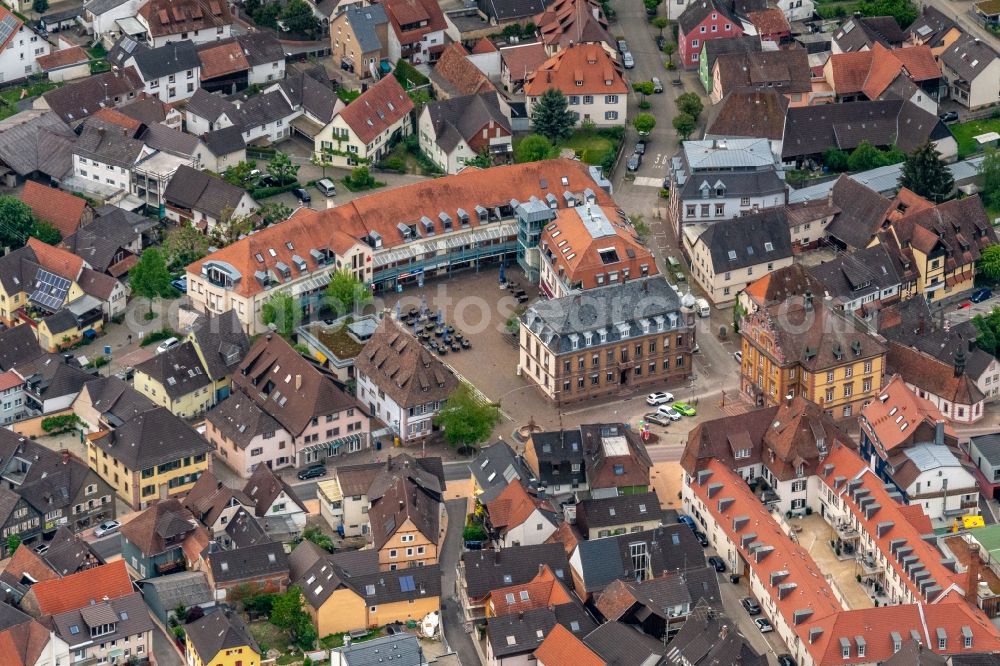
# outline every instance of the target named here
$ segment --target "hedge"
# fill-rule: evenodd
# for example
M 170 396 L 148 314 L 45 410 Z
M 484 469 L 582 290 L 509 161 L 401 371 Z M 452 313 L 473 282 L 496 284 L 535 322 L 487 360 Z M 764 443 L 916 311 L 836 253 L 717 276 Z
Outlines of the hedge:
M 296 180 L 288 185 L 271 187 L 258 188 L 250 191 L 251 197 L 258 201 L 284 193 L 289 192 L 301 186 Z

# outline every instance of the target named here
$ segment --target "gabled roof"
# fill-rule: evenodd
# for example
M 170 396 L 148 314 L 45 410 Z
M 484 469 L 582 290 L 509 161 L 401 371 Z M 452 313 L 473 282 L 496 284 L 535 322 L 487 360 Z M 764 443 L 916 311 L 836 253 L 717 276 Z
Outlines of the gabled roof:
M 221 0 L 149 0 L 139 8 L 138 14 L 143 17 L 150 33 L 154 38 L 211 29 L 233 24 L 233 19 L 228 3 Z
M 980 76 L 1000 55 L 991 45 L 964 32 L 940 56 L 940 61 L 964 80 L 970 83 Z
M 735 27 L 739 28 L 741 24 L 727 3 L 716 0 L 697 0 L 686 7 L 677 20 L 681 35 L 686 35 L 699 26 L 711 13 L 717 13 L 728 18 L 733 23 Z
M 47 72 L 82 64 L 90 62 L 90 56 L 81 46 L 73 46 L 49 53 L 51 54 L 36 57 L 36 61 L 41 68 Z
M 19 113 L 0 121 L 0 161 L 19 175 L 25 177 L 37 172 L 55 179 L 62 179 L 72 167 L 72 149 L 77 139 L 76 135 L 57 113 L 49 111 L 31 110 Z
M 724 95 L 733 90 L 754 89 L 767 90 L 774 89 L 786 95 L 796 93 L 808 93 L 812 88 L 811 80 L 812 76 L 806 49 L 800 48 L 758 52 L 754 51 L 721 55 L 716 59 L 713 74 L 718 76 L 719 83 Z
M 785 120 L 789 99 L 775 89 L 753 91 L 734 91 L 725 96 L 709 126 L 706 131 L 706 138 L 739 137 L 762 137 L 778 142 L 783 138 Z M 726 40 L 711 40 L 709 43 Z
M 228 398 L 206 415 L 206 420 L 228 440 L 233 442 L 238 448 L 246 448 L 255 437 L 268 433 L 275 433 L 282 430 L 282 425 L 265 411 L 242 390 L 234 390 Z
M 877 232 L 889 213 L 892 205 L 890 200 L 873 190 L 845 175 L 841 175 L 832 188 L 830 197 L 832 203 L 839 207 L 840 211 L 828 227 L 827 232 L 850 248 L 865 248 Z
M 206 455 L 213 447 L 182 419 L 163 407 L 155 407 L 137 414 L 124 424 L 109 432 L 99 432 L 90 436 L 92 442 L 131 471 L 140 471 L 162 463 L 174 461 L 187 456 Z
M 890 341 L 886 361 L 889 370 L 899 374 L 904 381 L 956 405 L 972 405 L 983 400 L 985 396 L 967 373 L 956 374 L 955 366 L 941 361 L 930 355 L 895 342 Z
M 181 40 L 183 41 L 172 42 L 157 48 L 137 50 L 133 55 L 135 66 L 144 79 L 148 81 L 194 69 L 199 68 L 201 64 L 194 43 L 190 40 Z
M 670 643 L 671 654 L 692 664 L 739 664 L 739 666 L 765 666 L 769 663 L 766 655 L 757 653 L 746 638 L 740 634 L 738 628 L 732 618 L 702 604 L 694 609 Z
M 495 89 L 487 76 L 474 64 L 468 59 L 469 53 L 460 43 L 456 42 L 446 46 L 430 75 L 431 80 L 445 91 L 451 97 L 475 95 Z
M 529 74 L 535 70 L 549 58 L 543 44 L 537 42 L 522 44 L 500 48 L 501 59 L 509 74 L 512 83 L 517 84 L 526 80 Z
M 533 515 L 536 510 L 549 522 L 554 526 L 556 522 L 553 518 L 556 510 L 546 501 L 530 495 L 521 483 L 509 483 L 499 496 L 486 505 L 491 526 L 505 534 L 511 530 L 522 525 Z
M 79 138 L 73 151 L 74 154 L 113 166 L 132 170 L 146 151 L 145 144 L 138 135 L 140 130 L 132 129 L 96 116 L 91 116 L 84 121 Z
M 778 36 L 786 34 L 790 34 L 791 30 L 789 23 L 781 9 L 774 7 L 762 10 L 750 12 L 746 15 L 752 25 L 757 29 L 757 33 L 763 37 Z
M 89 569 L 57 579 L 39 582 L 32 586 L 31 591 L 35 598 L 39 612 L 43 615 L 52 615 L 81 608 L 101 598 L 116 599 L 127 596 L 133 592 L 132 584 L 123 559 Z
M 205 145 L 215 156 L 219 158 L 244 150 L 246 145 L 242 130 L 239 126 L 233 125 L 227 127 L 215 130 L 202 135 L 201 140 Z
M 287 577 L 289 570 L 288 560 L 281 542 L 264 542 L 259 544 L 227 550 L 217 550 L 208 556 L 211 568 L 213 580 L 217 586 L 221 583 L 231 583 L 242 580 L 280 577 Z
M 532 580 L 538 573 L 541 565 L 547 565 L 561 581 L 570 581 L 570 575 L 567 556 L 561 544 L 553 544 L 536 545 L 511 547 L 496 551 L 467 551 L 461 554 L 464 570 L 465 581 L 470 599 L 483 599 L 494 590 L 505 586 L 522 585 Z
M 185 342 L 163 353 L 155 355 L 149 359 L 135 366 L 135 370 L 144 374 L 160 384 L 171 399 L 176 400 L 210 385 L 212 381 L 203 370 L 199 356 L 191 342 Z
M 222 221 L 227 211 L 232 215 L 242 198 L 247 194 L 245 190 L 229 183 L 220 178 L 192 168 L 186 165 L 181 165 L 170 180 L 163 195 L 167 203 L 186 209 L 205 213 L 218 220 Z
M 823 285 L 825 292 L 832 296 L 836 305 L 843 307 L 849 302 L 874 294 L 877 300 L 884 289 L 900 285 L 904 282 L 901 269 L 895 260 L 895 256 L 882 243 L 847 254 L 839 255 L 831 261 L 812 267 L 810 271 Z
M 240 44 L 234 40 L 219 43 L 211 42 L 197 49 L 197 54 L 201 69 L 200 74 L 201 80 L 205 81 L 235 73 L 249 70 L 251 66 Z
M 218 479 L 211 471 L 204 471 L 182 501 L 184 508 L 188 509 L 200 522 L 210 528 L 215 525 L 221 514 L 235 502 L 242 506 L 252 506 L 253 502 L 240 491 L 231 488 Z
M 368 514 L 368 519 L 371 526 L 374 547 L 381 550 L 408 521 L 426 539 L 433 544 L 437 544 L 440 540 L 441 495 L 421 486 L 406 477 L 396 477 L 377 499 L 372 499 Z
M 662 642 L 635 627 L 618 622 L 605 622 L 584 637 L 582 642 L 610 666 L 625 666 L 656 663 L 668 653 L 668 647 Z M 747 666 L 742 663 L 738 666 Z
M 278 87 L 293 107 L 299 107 L 324 124 L 329 123 L 333 118 L 337 111 L 344 106 L 330 85 L 329 80 L 323 81 L 316 77 L 313 72 L 303 72 L 288 76 L 278 83 Z
M 583 529 L 591 529 L 616 526 L 659 519 L 662 513 L 656 491 L 610 497 L 585 499 L 577 504 L 577 523 Z
M 904 248 L 912 247 L 926 254 L 941 250 L 945 250 L 944 265 L 946 273 L 961 269 L 967 271 L 970 266 L 980 259 L 982 250 L 998 242 L 996 234 L 988 219 L 980 197 L 974 196 L 961 199 L 955 199 L 909 213 L 892 222 L 892 228 L 900 245 Z
M 944 38 L 950 30 L 957 29 L 956 23 L 934 6 L 928 5 L 923 7 L 922 14 L 906 29 L 911 38 L 923 44 L 936 48 L 942 45 Z
M 492 656 L 501 659 L 529 654 L 539 646 L 555 626 L 560 626 L 568 630 L 577 637 L 582 637 L 596 628 L 596 624 L 577 599 L 570 601 L 538 607 L 488 618 L 486 628 L 487 639 L 490 644 Z
M 4 655 L 7 666 L 36 666 L 43 659 L 45 650 L 51 641 L 50 632 L 42 623 L 29 618 L 29 621 L 15 625 L 0 631 L 0 654 Z
M 38 219 L 48 223 L 57 228 L 64 238 L 76 232 L 87 207 L 86 200 L 55 188 L 45 186 L 29 179 L 25 183 L 20 197 L 23 202 L 27 204 Z
M 362 7 L 352 5 L 345 10 L 345 18 L 350 25 L 358 44 L 361 53 L 369 53 L 375 51 L 380 51 L 389 45 L 382 44 L 379 34 L 378 27 L 387 24 L 389 20 L 383 6 L 378 4 Z
M 254 503 L 254 513 L 259 517 L 265 517 L 270 510 L 275 500 L 283 493 L 305 513 L 307 510 L 301 500 L 291 487 L 280 477 L 275 474 L 264 464 L 258 464 L 253 473 L 243 488 L 243 494 Z
M 907 37 L 893 16 L 886 16 L 866 17 L 854 16 L 847 19 L 833 36 L 833 40 L 839 47 L 841 52 L 861 51 L 865 48 L 871 48 L 876 42 L 885 46 L 899 46 Z
M 145 233 L 156 226 L 156 222 L 148 218 L 111 206 L 111 210 L 105 211 L 73 234 L 65 234 L 61 245 L 81 258 L 96 271 L 105 272 L 112 270 L 114 258 L 119 250 L 134 243 Z
M 121 528 L 121 534 L 147 558 L 152 558 L 179 546 L 188 539 L 200 535 L 207 536 L 207 532 L 190 511 L 182 506 L 179 500 L 172 498 L 159 501 L 143 511 Z
M 500 587 L 491 591 L 489 603 L 492 616 L 501 617 L 514 613 L 521 613 L 531 609 L 554 606 L 574 602 L 576 598 L 563 581 L 556 577 L 551 568 L 546 564 L 541 564 L 538 573 L 532 580 L 523 584 Z
M 759 52 L 762 50 L 761 41 L 757 35 L 742 35 L 733 37 L 705 40 L 702 47 L 702 59 L 707 59 L 708 72 L 712 72 L 717 58 L 723 55 L 737 53 Z
M 369 143 L 376 137 L 403 121 L 413 108 L 413 103 L 394 76 L 386 76 L 341 110 L 338 115 L 359 138 L 364 143 Z
M 143 89 L 143 82 L 137 71 L 132 67 L 127 67 L 121 70 L 100 73 L 81 81 L 68 84 L 44 94 L 43 98 L 51 110 L 67 123 L 79 122 L 104 107 L 118 106 L 128 99 L 134 98 L 137 93 Z
M 687 525 L 679 523 L 654 528 L 649 530 L 608 537 L 579 543 L 571 559 L 573 565 L 583 582 L 584 590 L 578 590 L 578 594 L 592 594 L 602 591 L 615 580 L 636 580 L 640 578 L 650 578 L 666 571 L 684 570 L 694 567 L 703 567 L 704 555 L 700 545 Z M 646 570 L 636 569 L 630 553 L 633 545 L 643 544 L 648 556 Z
M 516 482 L 528 484 L 531 478 L 531 472 L 520 456 L 516 454 L 506 442 L 500 441 L 487 447 L 481 448 L 476 458 L 469 464 L 469 468 L 482 492 L 478 497 L 479 501 L 485 504 L 496 498 L 509 483 Z
M 568 95 L 592 95 L 625 94 L 629 91 L 619 68 L 621 66 L 608 54 L 600 44 L 577 43 L 563 48 L 529 75 L 524 86 L 525 94 L 529 96 L 539 96 L 548 90 L 554 88 Z
M 243 329 L 235 310 L 231 309 L 221 314 L 208 313 L 199 315 L 191 329 L 190 338 L 200 353 L 207 375 L 214 381 L 218 381 L 232 374 L 250 349 L 249 337 Z
M 582 640 L 574 635 L 566 628 L 556 624 L 546 637 L 542 644 L 535 650 L 534 655 L 539 663 L 543 663 L 547 666 L 607 666 L 607 662 L 586 646 Z
M 544 10 L 546 4 L 541 0 L 477 0 L 477 7 L 487 16 L 498 23 L 505 23 L 511 20 L 529 18 Z
M 185 112 L 212 122 L 216 121 L 225 113 L 234 124 L 239 120 L 239 112 L 236 106 L 220 94 L 207 92 L 204 88 L 199 87 L 187 101 Z
M 789 227 L 780 210 L 769 209 L 752 215 L 719 221 L 709 226 L 698 238 L 698 242 L 705 244 L 709 251 L 713 272 L 717 274 L 790 258 L 793 254 Z M 710 190 L 714 189 L 713 183 L 706 181 Z
M 543 44 L 549 49 L 559 49 L 568 47 L 574 44 L 612 44 L 612 38 L 608 28 L 608 22 L 599 3 L 592 0 L 554 0 L 545 10 L 534 18 L 534 22 L 538 29 Z
M 197 620 L 185 625 L 185 632 L 203 663 L 207 663 L 216 658 L 220 651 L 238 648 L 249 648 L 257 655 L 261 655 L 261 649 L 238 613 L 229 613 L 222 609 L 218 609 Z
M 446 24 L 443 12 L 436 0 L 388 0 L 380 4 L 384 6 L 392 28 L 396 33 L 401 46 L 419 41 L 428 33 L 445 30 Z

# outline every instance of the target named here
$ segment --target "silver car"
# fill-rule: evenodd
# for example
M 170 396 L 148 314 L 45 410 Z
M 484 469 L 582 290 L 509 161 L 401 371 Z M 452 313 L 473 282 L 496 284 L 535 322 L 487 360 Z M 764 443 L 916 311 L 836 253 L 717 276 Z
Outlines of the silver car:
M 622 55 L 623 64 L 626 69 L 630 69 L 635 66 L 635 62 L 633 57 L 630 52 L 626 51 Z

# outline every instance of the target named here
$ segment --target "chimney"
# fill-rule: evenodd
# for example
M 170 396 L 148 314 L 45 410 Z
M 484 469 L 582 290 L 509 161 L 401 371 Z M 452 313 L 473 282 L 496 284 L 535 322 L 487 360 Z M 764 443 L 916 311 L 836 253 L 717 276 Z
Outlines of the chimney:
M 965 372 L 966 360 L 966 354 L 964 348 L 959 348 L 954 355 L 954 376 L 959 377 Z
M 935 430 L 934 443 L 937 445 L 944 445 L 944 421 L 939 419 L 935 424 Z
M 295 390 L 300 390 L 302 385 L 302 375 L 300 374 L 296 374 L 295 377 Z
M 399 510 L 401 511 L 404 509 L 405 505 L 405 501 L 402 499 L 400 499 L 398 503 L 399 505 Z
M 981 563 L 978 546 L 971 544 L 969 552 L 969 563 L 967 571 L 966 594 L 966 598 L 967 602 L 973 605 L 978 605 L 979 569 Z
M 64 448 L 61 452 L 61 460 L 63 465 L 69 464 L 70 459 L 70 451 Z
M 922 315 L 918 319 L 917 334 L 923 334 L 925 330 L 925 321 Z

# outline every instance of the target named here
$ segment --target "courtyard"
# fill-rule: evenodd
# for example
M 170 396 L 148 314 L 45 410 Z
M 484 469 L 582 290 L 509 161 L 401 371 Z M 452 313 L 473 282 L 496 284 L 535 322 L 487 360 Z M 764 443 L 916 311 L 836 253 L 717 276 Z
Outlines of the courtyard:
M 786 520 L 792 526 L 794 536 L 809 553 L 821 571 L 825 572 L 828 581 L 843 598 L 848 607 L 853 610 L 874 607 L 874 602 L 867 587 L 858 582 L 857 577 L 860 570 L 855 559 L 839 559 L 830 543 L 837 538 L 831 526 L 818 513 L 801 517 L 797 517 Z

